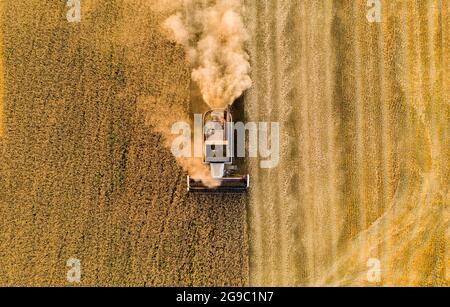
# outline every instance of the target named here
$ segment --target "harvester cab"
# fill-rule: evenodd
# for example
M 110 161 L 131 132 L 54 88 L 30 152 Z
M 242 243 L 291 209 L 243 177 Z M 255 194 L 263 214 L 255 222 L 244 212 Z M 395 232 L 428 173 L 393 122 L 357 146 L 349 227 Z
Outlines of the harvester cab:
M 198 182 L 192 179 L 188 176 L 187 180 L 188 186 L 188 191 L 195 192 L 243 192 L 247 190 L 249 186 L 249 175 L 237 175 L 235 172 L 236 167 L 233 163 L 234 151 L 234 132 L 232 116 L 229 109 L 214 109 L 205 113 L 203 117 L 203 162 L 209 165 L 212 179 L 213 177 L 220 185 L 214 188 L 208 188 L 202 182 Z

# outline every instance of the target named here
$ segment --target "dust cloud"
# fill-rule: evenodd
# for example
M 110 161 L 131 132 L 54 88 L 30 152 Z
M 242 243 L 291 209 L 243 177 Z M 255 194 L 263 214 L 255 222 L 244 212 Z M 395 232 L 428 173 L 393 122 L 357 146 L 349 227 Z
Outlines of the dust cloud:
M 249 37 L 240 14 L 242 3 L 238 0 L 221 0 L 209 2 L 206 6 L 201 1 L 190 0 L 172 2 L 158 1 L 150 5 L 153 11 L 170 16 L 163 23 L 163 27 L 176 42 L 184 47 L 188 62 L 192 69 L 191 78 L 199 89 L 203 100 L 210 108 L 224 108 L 231 104 L 247 89 L 251 86 L 249 57 L 243 47 Z M 146 111 L 148 122 L 160 133 L 164 136 L 166 145 L 169 149 L 175 137 L 171 132 L 171 125 L 178 121 L 191 122 L 181 106 L 159 103 L 155 97 L 145 99 L 146 103 L 142 104 Z M 219 183 L 211 177 L 208 167 L 204 165 L 201 159 L 193 158 L 177 158 L 177 162 L 188 172 L 192 179 L 200 181 L 208 187 L 214 187 Z
M 130 61 L 135 61 L 132 55 L 149 52 L 146 50 L 137 51 L 142 45 L 142 41 L 148 39 L 146 35 L 148 27 L 154 27 L 153 22 L 157 23 L 161 34 L 167 38 L 167 44 L 173 44 L 168 40 L 167 31 L 164 27 L 165 22 L 172 15 L 177 13 L 183 7 L 188 4 L 193 5 L 193 1 L 169 1 L 161 0 L 157 1 L 136 3 L 135 1 L 128 0 L 124 1 L 129 5 L 125 12 L 126 15 L 136 14 L 140 17 L 133 21 L 127 20 L 116 24 L 116 33 L 119 33 L 113 38 L 117 43 L 133 51 L 126 54 Z M 172 125 L 178 122 L 192 123 L 188 111 L 185 104 L 186 100 L 180 101 L 167 100 L 163 95 L 157 95 L 155 96 L 144 96 L 140 97 L 140 110 L 145 113 L 147 124 L 153 127 L 159 133 L 163 136 L 165 148 L 170 149 L 173 141 L 178 135 L 172 135 Z M 201 158 L 175 157 L 177 162 L 189 175 L 193 180 L 200 181 L 206 186 L 212 188 L 217 186 L 218 182 L 211 177 L 210 171 L 208 166 L 204 164 Z M 204 102 L 196 97 L 197 94 L 192 91 L 189 98 L 191 106 L 198 107 L 196 111 L 205 111 Z M 139 15 L 149 11 L 154 14 L 156 21 L 150 22 L 151 24 L 142 24 L 142 20 L 146 18 Z M 193 9 L 189 15 L 195 15 L 197 9 Z M 181 46 L 178 46 L 181 55 Z M 205 67 L 210 64 L 205 63 Z
M 249 37 L 241 16 L 242 3 L 238 0 L 220 0 L 211 2 L 206 6 L 202 6 L 199 1 L 191 0 L 185 0 L 175 14 L 171 15 L 164 23 L 174 40 L 185 48 L 188 60 L 192 68 L 192 79 L 199 87 L 204 100 L 211 108 L 223 108 L 231 104 L 247 89 L 251 87 L 249 56 L 245 51 L 244 46 Z
M 179 122 L 191 123 L 190 119 L 184 115 L 184 111 L 182 107 L 165 103 L 154 97 L 147 97 L 139 102 L 138 106 L 146 115 L 146 123 L 154 128 L 155 131 L 161 134 L 164 139 L 164 144 L 166 148 L 171 148 L 174 140 L 178 135 L 171 134 L 171 128 L 174 123 Z M 218 186 L 218 181 L 212 178 L 208 167 L 204 164 L 202 159 L 193 157 L 177 157 L 176 159 L 178 164 L 187 172 L 193 180 L 200 181 L 207 187 L 213 188 Z

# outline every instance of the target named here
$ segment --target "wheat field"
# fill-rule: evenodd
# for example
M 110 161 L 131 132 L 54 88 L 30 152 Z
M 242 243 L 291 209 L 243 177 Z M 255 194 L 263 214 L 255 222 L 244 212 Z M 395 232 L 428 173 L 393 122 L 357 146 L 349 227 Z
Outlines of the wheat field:
M 0 163 L 0 285 L 52 286 L 71 285 L 66 278 L 68 259 L 75 258 L 81 261 L 81 286 L 240 286 L 248 284 L 248 271 L 245 196 L 215 195 L 189 195 L 186 189 L 186 175 L 176 163 L 168 149 L 163 146 L 162 136 L 146 123 L 147 111 L 138 106 L 138 100 L 156 97 L 159 102 L 189 107 L 190 79 L 182 50 L 166 39 L 158 29 L 162 17 L 145 5 L 145 1 L 83 1 L 82 20 L 79 24 L 68 23 L 65 17 L 66 9 L 64 1 L 1 1 L 4 5 L 2 14 L 4 79 L 4 103 L 5 125 Z
M 250 192 L 240 195 L 190 195 L 186 190 L 186 175 L 164 144 L 164 138 L 152 125 L 151 110 L 139 104 L 144 100 L 161 104 L 161 115 L 176 106 L 190 115 L 192 86 L 184 49 L 169 39 L 160 26 L 179 2 L 154 0 L 83 0 L 81 23 L 68 23 L 64 1 L 0 0 L 0 286 L 68 286 L 66 261 L 73 257 L 81 260 L 83 286 L 449 286 L 450 196 L 449 2 L 445 0 L 382 0 L 381 23 L 368 22 L 366 0 L 243 0 L 242 14 L 251 37 L 246 47 L 250 56 L 253 86 L 242 99 L 246 122 L 280 122 L 280 164 L 274 169 L 260 169 L 258 159 L 246 160 L 251 179 Z M 370 280 L 374 260 L 379 266 L 379 279 Z M 206 5 L 209 1 L 197 1 L 197 5 Z

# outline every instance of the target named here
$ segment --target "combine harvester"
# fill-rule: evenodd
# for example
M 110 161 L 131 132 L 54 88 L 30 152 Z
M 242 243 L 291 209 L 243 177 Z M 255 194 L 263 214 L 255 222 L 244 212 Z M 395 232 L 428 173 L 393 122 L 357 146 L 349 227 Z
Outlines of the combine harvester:
M 206 112 L 203 117 L 203 162 L 209 165 L 212 178 L 216 179 L 221 184 L 217 187 L 213 188 L 206 187 L 202 182 L 197 182 L 189 177 L 187 177 L 188 191 L 193 192 L 219 193 L 226 192 L 245 192 L 249 187 L 249 175 L 237 175 L 236 170 L 237 166 L 233 164 L 234 150 L 234 130 L 232 116 L 228 108 L 226 109 L 216 109 Z

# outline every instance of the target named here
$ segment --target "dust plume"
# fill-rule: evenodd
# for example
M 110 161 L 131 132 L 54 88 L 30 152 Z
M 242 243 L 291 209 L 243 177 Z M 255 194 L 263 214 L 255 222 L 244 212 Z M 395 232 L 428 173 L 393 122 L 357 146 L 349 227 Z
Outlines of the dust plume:
M 175 13 L 183 4 L 183 0 L 163 0 L 145 1 L 125 0 L 122 7 L 123 15 L 129 17 L 119 19 L 115 25 L 112 37 L 115 43 L 126 49 L 124 55 L 128 63 L 131 63 L 133 73 L 130 73 L 130 79 L 142 85 L 143 92 L 137 92 L 138 97 L 142 97 L 139 101 L 138 109 L 146 115 L 146 124 L 152 126 L 153 130 L 163 136 L 165 148 L 170 149 L 174 139 L 179 136 L 171 133 L 172 124 L 179 122 L 191 123 L 184 103 L 189 95 L 189 69 L 186 69 L 186 63 L 183 52 L 180 47 L 175 48 L 168 40 L 165 33 L 161 33 L 161 24 L 171 15 Z M 194 180 L 201 181 L 204 185 L 212 188 L 217 186 L 218 182 L 211 177 L 209 167 L 203 164 L 203 159 L 175 157 L 177 162 Z M 159 56 L 150 52 L 155 45 L 164 47 Z M 154 92 L 161 94 L 153 96 Z
M 211 1 L 207 6 L 203 5 L 203 1 L 189 0 L 171 2 L 160 0 L 151 5 L 152 10 L 164 14 L 172 15 L 164 21 L 164 26 L 170 33 L 174 40 L 185 48 L 188 61 L 192 69 L 191 78 L 199 88 L 204 102 L 211 108 L 224 108 L 231 104 L 247 89 L 251 86 L 249 57 L 243 47 L 249 37 L 243 23 L 240 13 L 242 5 L 240 0 L 223 0 Z M 153 97 L 142 104 L 146 110 L 148 123 L 164 136 L 166 146 L 170 147 L 176 136 L 171 134 L 171 125 L 178 121 L 190 122 L 183 109 L 175 104 L 158 103 Z M 177 162 L 187 171 L 194 180 L 202 181 L 206 186 L 214 187 L 219 183 L 211 177 L 209 168 L 204 165 L 201 159 L 193 158 L 177 158 Z
M 167 148 L 171 148 L 172 143 L 177 136 L 171 133 L 171 126 L 176 122 L 182 121 L 188 123 L 192 122 L 185 116 L 182 115 L 185 113 L 182 108 L 176 105 L 170 105 L 160 102 L 156 97 L 148 97 L 139 101 L 139 108 L 143 110 L 146 115 L 146 123 L 151 126 L 164 137 L 164 144 Z M 212 178 L 208 167 L 203 163 L 202 159 L 193 157 L 192 158 L 178 157 L 176 159 L 178 164 L 186 171 L 193 180 L 200 181 L 207 187 L 212 188 L 216 187 L 219 185 L 218 181 Z
M 245 28 L 240 13 L 242 5 L 240 0 L 219 0 L 211 2 L 208 6 L 204 7 L 196 0 L 185 0 L 176 13 L 168 18 L 164 23 L 174 39 L 185 48 L 188 60 L 192 68 L 191 78 L 199 87 L 204 100 L 211 108 L 222 108 L 232 104 L 241 94 L 253 84 L 249 76 L 250 69 L 249 58 L 243 47 L 249 36 Z

